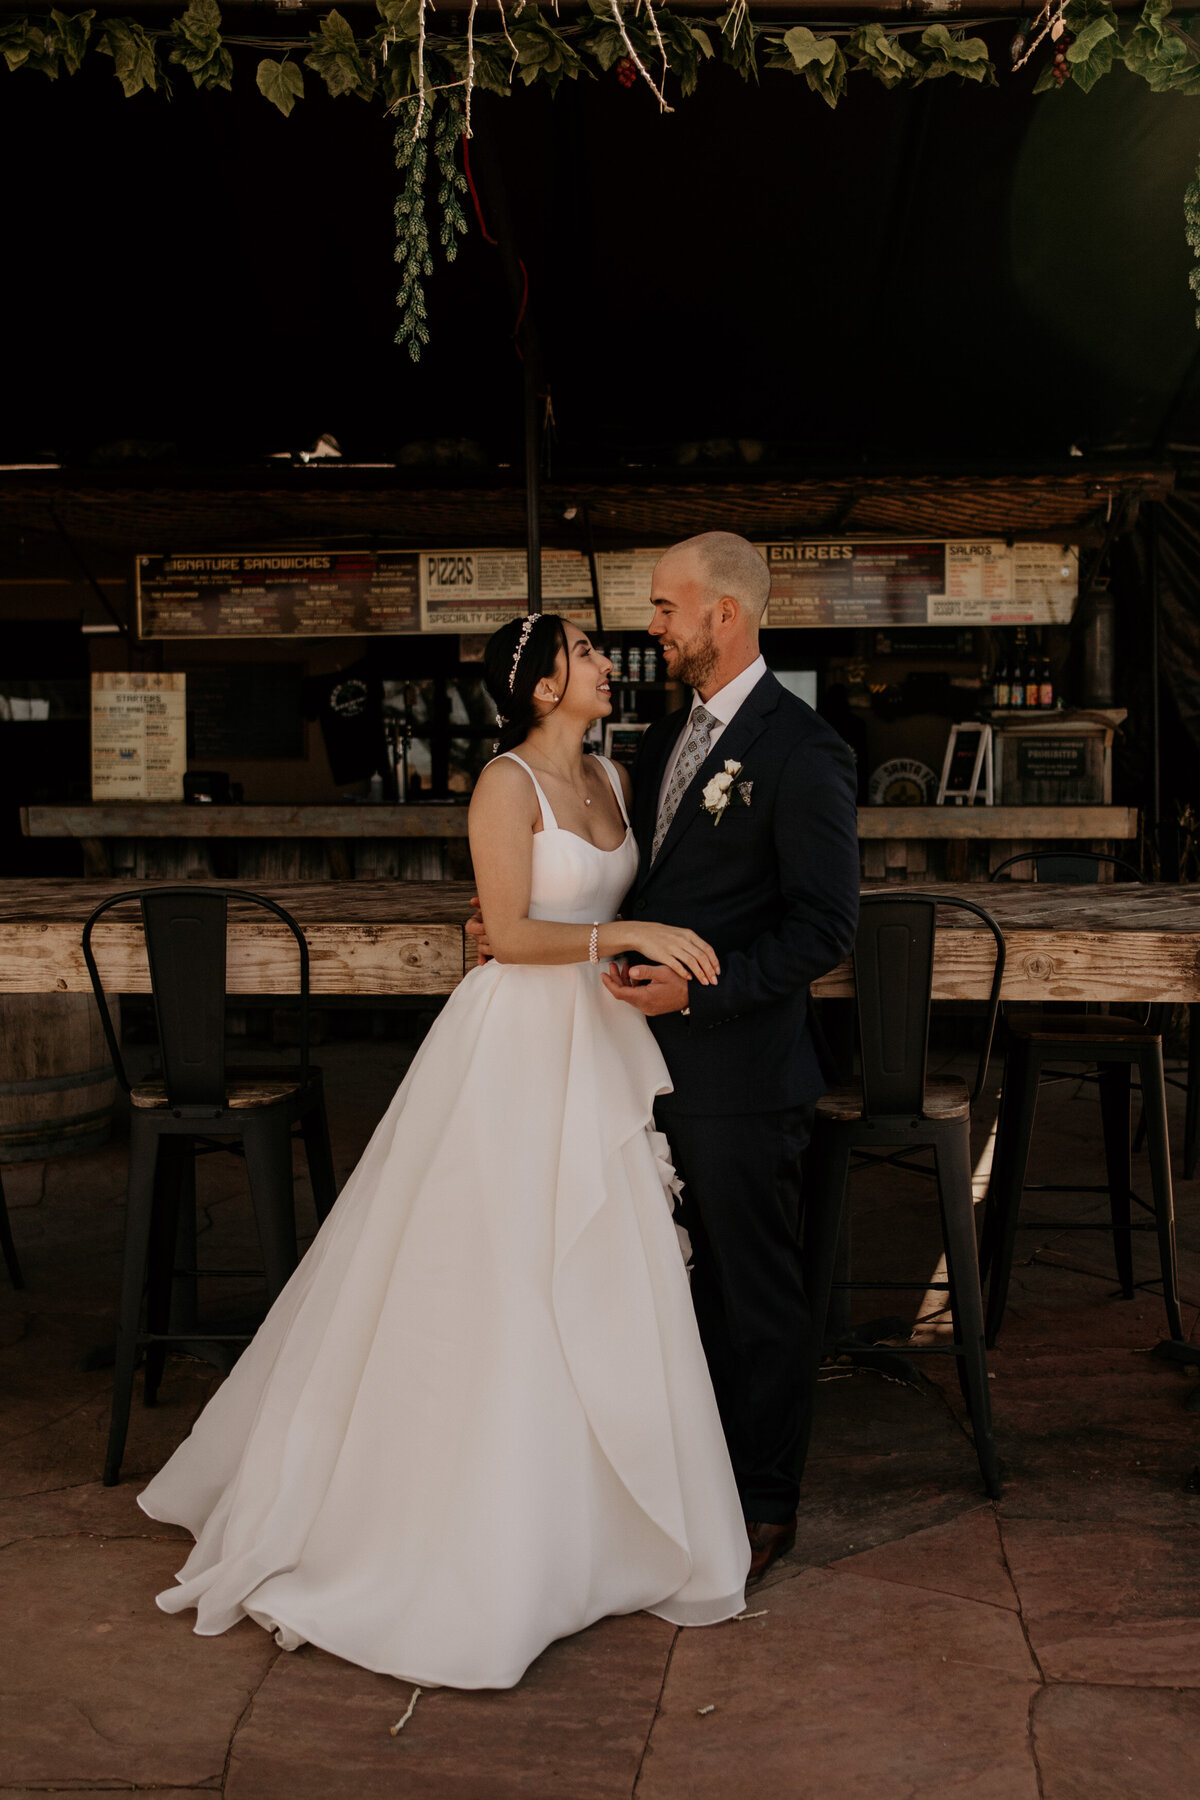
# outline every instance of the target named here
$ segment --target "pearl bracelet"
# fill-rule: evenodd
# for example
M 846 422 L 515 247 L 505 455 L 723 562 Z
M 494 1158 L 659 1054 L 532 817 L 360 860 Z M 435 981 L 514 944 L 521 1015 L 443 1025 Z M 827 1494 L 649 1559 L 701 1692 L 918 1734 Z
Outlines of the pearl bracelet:
M 598 944 L 599 922 L 593 924 L 589 944 L 589 962 L 593 964 L 599 963 Z

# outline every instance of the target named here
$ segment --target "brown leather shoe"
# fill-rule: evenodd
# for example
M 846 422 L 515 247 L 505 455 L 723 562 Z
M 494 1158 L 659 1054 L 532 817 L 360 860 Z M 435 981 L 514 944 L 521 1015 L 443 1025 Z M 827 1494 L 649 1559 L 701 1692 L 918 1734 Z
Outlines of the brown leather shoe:
M 774 1562 L 791 1550 L 795 1544 L 797 1525 L 794 1519 L 787 1523 L 756 1522 L 746 1521 L 746 1528 L 752 1552 L 750 1568 L 747 1578 L 747 1587 L 760 1580 Z

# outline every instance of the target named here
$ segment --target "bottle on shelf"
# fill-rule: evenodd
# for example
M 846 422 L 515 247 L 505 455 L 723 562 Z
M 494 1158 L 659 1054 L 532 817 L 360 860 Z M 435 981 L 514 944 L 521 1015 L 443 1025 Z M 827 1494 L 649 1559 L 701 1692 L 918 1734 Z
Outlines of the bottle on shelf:
M 621 644 L 614 644 L 609 647 L 608 655 L 612 665 L 611 675 L 618 680 L 623 679 L 624 669 L 623 648 Z
M 999 710 L 1008 708 L 1010 704 L 1010 673 L 1006 646 L 1002 642 L 995 661 L 992 679 L 992 708 Z
M 1039 660 L 1036 654 L 1031 652 L 1028 657 L 1026 665 L 1026 708 L 1036 709 L 1040 707 L 1041 699 Z
M 1015 709 L 1023 709 L 1026 702 L 1026 661 L 1024 635 L 1023 629 L 1018 629 L 1016 636 L 1016 647 L 1010 677 L 1010 706 Z
M 632 646 L 627 650 L 626 663 L 628 678 L 631 682 L 640 682 L 642 678 L 642 650 L 636 646 Z
M 1054 707 L 1055 701 L 1054 687 L 1049 656 L 1044 654 L 1040 659 L 1039 678 L 1039 704 L 1044 709 L 1050 709 Z
M 643 653 L 643 674 L 646 682 L 656 682 L 658 678 L 658 652 L 656 646 L 650 646 Z

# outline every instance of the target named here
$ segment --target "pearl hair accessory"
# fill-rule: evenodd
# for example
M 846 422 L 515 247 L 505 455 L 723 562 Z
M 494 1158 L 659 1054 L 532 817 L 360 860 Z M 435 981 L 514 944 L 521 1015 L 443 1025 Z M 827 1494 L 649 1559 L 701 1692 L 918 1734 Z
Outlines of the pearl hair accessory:
M 536 622 L 537 616 L 530 613 L 523 623 L 513 658 L 508 683 L 510 693 L 514 691 L 515 678 L 520 657 Z

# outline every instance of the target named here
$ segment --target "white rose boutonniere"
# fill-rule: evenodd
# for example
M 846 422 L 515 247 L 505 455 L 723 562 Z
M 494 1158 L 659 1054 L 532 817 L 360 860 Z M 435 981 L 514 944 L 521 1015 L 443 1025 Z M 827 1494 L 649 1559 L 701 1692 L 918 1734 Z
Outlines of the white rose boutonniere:
M 753 781 L 737 781 L 743 766 L 739 761 L 727 760 L 722 771 L 713 776 L 704 787 L 702 795 L 703 809 L 712 817 L 714 824 L 718 824 L 732 802 L 746 807 L 751 804 Z

